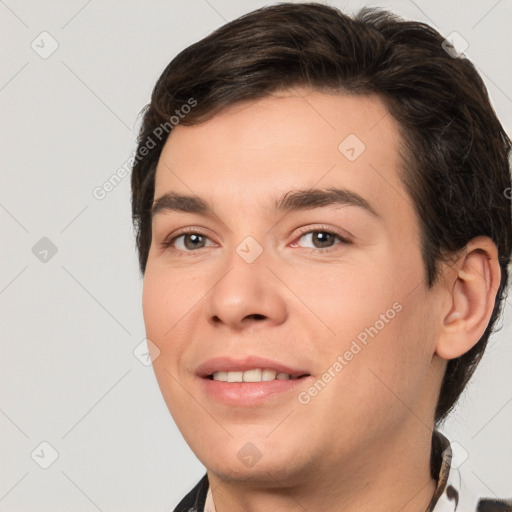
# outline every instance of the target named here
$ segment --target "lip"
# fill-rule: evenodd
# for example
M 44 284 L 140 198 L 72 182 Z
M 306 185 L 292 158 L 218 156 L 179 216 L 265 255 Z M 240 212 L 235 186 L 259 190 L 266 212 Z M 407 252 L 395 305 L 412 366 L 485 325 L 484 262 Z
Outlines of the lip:
M 225 405 L 243 407 L 251 407 L 266 403 L 294 399 L 298 388 L 307 385 L 314 379 L 307 370 L 298 367 L 294 367 L 271 359 L 250 355 L 242 357 L 235 357 L 229 356 L 212 358 L 198 366 L 196 371 L 201 391 L 208 399 Z M 244 371 L 256 368 L 269 369 L 286 373 L 296 377 L 308 375 L 300 378 L 284 380 L 276 379 L 271 381 L 251 382 L 240 382 L 230 383 L 207 378 L 217 371 Z
M 212 358 L 199 365 L 196 370 L 197 376 L 205 378 L 216 372 L 222 371 L 226 372 L 231 371 L 245 371 L 258 368 L 265 369 L 271 369 L 280 372 L 286 373 L 292 376 L 300 376 L 305 374 L 309 374 L 308 370 L 299 367 L 295 367 L 270 359 L 252 355 L 247 355 L 242 357 L 222 356 Z

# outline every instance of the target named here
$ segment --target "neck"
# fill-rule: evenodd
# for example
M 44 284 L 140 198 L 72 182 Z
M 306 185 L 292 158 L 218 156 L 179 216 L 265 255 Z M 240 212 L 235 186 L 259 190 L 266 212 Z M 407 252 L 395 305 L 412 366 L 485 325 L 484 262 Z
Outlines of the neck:
M 356 455 L 331 465 L 324 464 L 322 460 L 302 470 L 281 472 L 273 468 L 263 471 L 257 481 L 253 478 L 237 478 L 221 477 L 210 471 L 208 475 L 216 512 L 269 512 L 277 510 L 286 510 L 292 512 L 302 512 L 306 510 L 322 510 L 326 512 L 376 512 L 394 510 L 402 512 L 424 512 L 429 504 L 437 483 L 430 474 L 431 432 L 414 418 L 416 425 L 406 424 L 401 430 L 401 434 L 387 440 L 385 444 L 379 438 L 379 446 L 370 444 Z

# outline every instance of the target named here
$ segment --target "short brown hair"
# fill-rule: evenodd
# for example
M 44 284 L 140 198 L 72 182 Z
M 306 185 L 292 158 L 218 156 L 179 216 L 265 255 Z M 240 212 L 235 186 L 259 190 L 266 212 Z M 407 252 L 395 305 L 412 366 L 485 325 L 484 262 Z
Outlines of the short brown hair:
M 453 408 L 480 360 L 506 297 L 512 233 L 510 190 L 511 184 L 508 157 L 511 144 L 492 107 L 484 84 L 474 66 L 464 56 L 455 58 L 447 51 L 443 36 L 426 24 L 404 20 L 385 10 L 364 8 L 352 18 L 333 7 L 315 3 L 281 3 L 258 9 L 228 23 L 179 53 L 166 68 L 155 85 L 150 102 L 144 110 L 132 176 L 132 209 L 141 273 L 144 273 L 151 241 L 151 208 L 154 197 L 155 173 L 161 151 L 172 128 L 171 117 L 193 98 L 196 106 L 178 120 L 180 124 L 191 125 L 206 121 L 223 109 L 243 100 L 256 100 L 277 91 L 303 85 L 316 90 L 358 95 L 380 95 L 399 124 L 402 142 L 402 180 L 420 220 L 421 248 L 427 285 L 431 288 L 437 281 L 441 262 L 462 251 L 470 240 L 479 235 L 489 236 L 497 246 L 501 273 L 501 281 L 491 319 L 480 341 L 465 354 L 448 362 L 435 414 L 436 423 L 441 422 Z

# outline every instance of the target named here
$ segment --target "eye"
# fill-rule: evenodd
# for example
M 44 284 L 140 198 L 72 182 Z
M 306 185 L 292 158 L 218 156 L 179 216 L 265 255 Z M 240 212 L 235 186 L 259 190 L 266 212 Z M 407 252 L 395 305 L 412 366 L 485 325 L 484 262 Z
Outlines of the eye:
M 188 252 L 204 248 L 205 247 L 215 245 L 209 238 L 204 235 L 200 233 L 194 232 L 187 232 L 176 236 L 169 240 L 163 243 L 164 247 L 172 247 L 178 250 L 184 251 Z
M 297 242 L 291 245 L 314 249 L 326 249 L 335 245 L 337 241 L 347 244 L 351 242 L 335 232 L 323 229 L 318 229 L 316 230 L 312 230 L 302 233 Z

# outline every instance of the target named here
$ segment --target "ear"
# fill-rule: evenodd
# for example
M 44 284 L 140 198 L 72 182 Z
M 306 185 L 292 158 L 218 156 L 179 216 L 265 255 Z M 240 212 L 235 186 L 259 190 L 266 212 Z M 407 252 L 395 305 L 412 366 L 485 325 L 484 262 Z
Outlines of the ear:
M 449 289 L 448 311 L 443 312 L 444 317 L 436 346 L 436 354 L 444 359 L 451 359 L 459 357 L 471 349 L 480 339 L 488 325 L 494 306 L 501 278 L 501 271 L 498 260 L 498 252 L 495 244 L 489 237 L 479 236 L 471 240 L 467 245 L 463 254 L 452 267 L 454 272 L 450 274 L 451 278 L 447 281 Z

